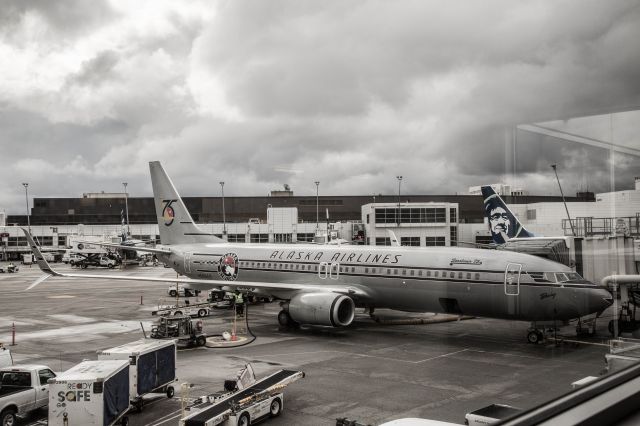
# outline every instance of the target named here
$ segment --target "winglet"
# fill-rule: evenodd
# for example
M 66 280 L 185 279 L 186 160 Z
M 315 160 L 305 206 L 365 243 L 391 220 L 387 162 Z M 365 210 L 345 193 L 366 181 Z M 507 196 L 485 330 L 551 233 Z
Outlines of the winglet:
M 47 274 L 55 276 L 60 276 L 62 275 L 53 270 L 43 256 L 39 248 L 36 244 L 31 235 L 26 229 L 22 228 L 23 231 L 27 239 L 29 245 L 36 259 L 38 265 L 41 270 Z

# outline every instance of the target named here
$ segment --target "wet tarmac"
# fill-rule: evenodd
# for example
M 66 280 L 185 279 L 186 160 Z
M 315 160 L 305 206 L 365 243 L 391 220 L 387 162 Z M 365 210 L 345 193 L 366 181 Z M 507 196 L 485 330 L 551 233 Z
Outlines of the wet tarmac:
M 258 378 L 284 368 L 304 371 L 307 377 L 286 388 L 283 414 L 262 424 L 272 425 L 334 425 L 337 417 L 347 417 L 369 425 L 404 417 L 418 417 L 463 424 L 465 413 L 496 402 L 526 409 L 570 391 L 572 382 L 590 375 L 595 377 L 603 370 L 607 339 L 606 320 L 600 322 L 597 336 L 578 342 L 531 344 L 526 343 L 527 323 L 484 319 L 413 325 L 382 324 L 374 322 L 367 314 L 359 313 L 352 327 L 340 330 L 322 328 L 280 329 L 277 322 L 278 303 L 250 305 L 248 313 L 250 327 L 256 338 L 252 344 L 235 348 L 197 348 L 179 351 L 176 397 L 170 400 L 162 396 L 149 397 L 142 413 L 130 413 L 130 425 L 177 425 L 181 414 L 180 383 L 187 382 L 193 385 L 184 397 L 189 399 L 222 389 L 224 379 L 231 377 L 248 362 L 252 362 Z M 11 344 L 11 326 L 15 323 L 17 345 L 10 347 L 16 363 L 40 363 L 48 365 L 55 371 L 64 371 L 84 359 L 96 359 L 96 351 L 142 338 L 141 323 L 147 332 L 154 318 L 150 315 L 161 299 L 168 301 L 167 284 L 109 281 L 109 275 L 120 273 L 172 277 L 174 271 L 160 267 L 134 267 L 123 271 L 95 269 L 89 271 L 105 275 L 103 280 L 51 278 L 30 291 L 24 290 L 41 275 L 36 266 L 25 266 L 16 274 L 0 274 L 0 341 Z M 230 310 L 217 310 L 204 320 L 205 329 L 217 332 L 229 327 Z M 19 425 L 28 425 L 46 417 L 46 410 L 41 410 L 20 421 Z M 380 311 L 379 315 L 394 318 L 421 316 Z M 575 339 L 572 327 L 565 327 L 560 334 Z M 68 271 L 70 266 L 55 265 Z

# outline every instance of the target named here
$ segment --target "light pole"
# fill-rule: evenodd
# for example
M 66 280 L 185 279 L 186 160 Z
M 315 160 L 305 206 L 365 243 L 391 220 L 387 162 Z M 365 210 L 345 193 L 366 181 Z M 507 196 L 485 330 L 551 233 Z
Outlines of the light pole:
M 31 233 L 30 224 L 29 204 L 28 201 L 28 183 L 22 183 L 25 189 L 26 210 L 27 215 L 28 227 L 29 233 Z
M 128 183 L 127 182 L 123 182 L 125 197 L 125 204 L 126 222 L 127 226 L 126 230 L 127 232 L 127 236 L 128 236 L 130 232 L 129 227 L 128 205 L 128 198 L 127 187 Z
M 400 206 L 401 186 L 401 182 L 403 178 L 401 175 L 395 177 L 398 179 L 398 206 L 397 223 L 398 227 L 400 224 Z
M 559 187 L 563 201 L 567 215 L 572 232 L 572 236 L 576 236 L 574 229 L 568 209 L 563 192 L 561 186 L 558 176 L 556 168 L 556 164 L 552 164 L 551 166 L 554 171 Z
M 226 222 L 225 207 L 224 190 L 224 186 L 225 182 L 220 180 L 219 184 L 221 185 L 222 201 L 223 222 L 223 236 L 226 236 L 227 233 L 226 228 Z
M 319 228 L 319 181 L 315 181 L 316 189 L 316 234 L 318 234 Z

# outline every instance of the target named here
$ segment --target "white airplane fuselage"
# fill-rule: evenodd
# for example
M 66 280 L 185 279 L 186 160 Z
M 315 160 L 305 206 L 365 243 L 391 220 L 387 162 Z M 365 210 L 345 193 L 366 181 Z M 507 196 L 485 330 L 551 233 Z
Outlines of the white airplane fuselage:
M 531 255 L 513 252 L 453 247 L 404 247 L 267 244 L 198 243 L 166 246 L 172 249 L 171 255 L 158 254 L 159 259 L 180 273 L 194 279 L 239 281 L 244 283 L 257 282 L 287 283 L 334 286 L 353 288 L 359 296 L 353 298 L 356 306 L 420 312 L 443 312 L 528 321 L 567 320 L 602 311 L 610 305 L 611 295 L 607 290 L 582 279 L 559 283 L 572 270 L 561 264 Z M 223 259 L 230 256 L 236 260 L 232 270 L 225 270 Z M 268 290 L 269 294 L 279 297 L 278 290 Z M 258 294 L 265 291 L 260 289 L 251 289 Z M 284 291 L 281 298 L 288 299 Z

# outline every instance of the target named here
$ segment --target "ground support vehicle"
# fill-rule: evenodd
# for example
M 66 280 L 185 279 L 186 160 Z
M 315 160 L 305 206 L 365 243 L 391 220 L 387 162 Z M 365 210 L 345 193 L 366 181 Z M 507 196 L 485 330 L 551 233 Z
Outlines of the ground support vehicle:
M 91 425 L 110 426 L 119 422 L 124 425 L 129 424 L 126 414 L 130 407 L 129 398 L 129 360 L 98 360 L 96 361 L 84 361 L 49 381 L 50 390 L 48 426 L 86 426 Z
M 6 273 L 4 272 L 10 273 L 14 273 L 19 271 L 19 268 L 13 264 L 9 264 L 6 268 L 6 272 L 4 268 L 0 266 L 0 273 Z
M 152 311 L 152 315 L 163 316 L 178 316 L 182 315 L 191 316 L 204 317 L 210 315 L 211 311 L 217 305 L 207 302 L 198 303 L 192 304 L 186 301 L 183 305 L 178 304 L 176 305 L 166 305 L 158 304 L 158 310 Z
M 172 384 L 177 381 L 176 372 L 176 343 L 172 340 L 161 340 L 144 339 L 98 352 L 98 360 L 129 360 L 129 399 L 131 403 L 138 411 L 142 411 L 144 395 L 152 393 L 166 393 L 168 398 L 173 398 L 175 390 Z
M 0 369 L 0 424 L 4 426 L 16 424 L 16 416 L 20 416 L 42 407 L 46 407 L 49 402 L 49 389 L 48 380 L 56 376 L 50 368 L 44 365 L 25 365 L 21 366 L 16 366 Z
M 196 289 L 189 288 L 182 285 L 171 285 L 167 290 L 167 294 L 172 297 L 182 296 L 187 297 L 198 296 L 201 291 Z
M 195 346 L 204 346 L 206 342 L 206 335 L 203 331 L 202 325 L 202 321 L 198 320 L 195 324 L 190 316 L 173 316 L 171 317 L 160 317 L 158 322 L 152 326 L 150 337 L 153 339 L 167 339 L 176 340 L 178 348 L 183 348 Z
M 284 398 L 283 391 L 286 386 L 305 376 L 302 371 L 281 370 L 260 380 L 256 380 L 251 365 L 247 364 L 234 380 L 225 381 L 224 390 L 215 394 L 202 397 L 189 409 L 189 413 L 180 420 L 180 426 L 213 426 L 223 424 L 227 426 L 248 426 L 266 418 L 278 416 L 282 411 Z

